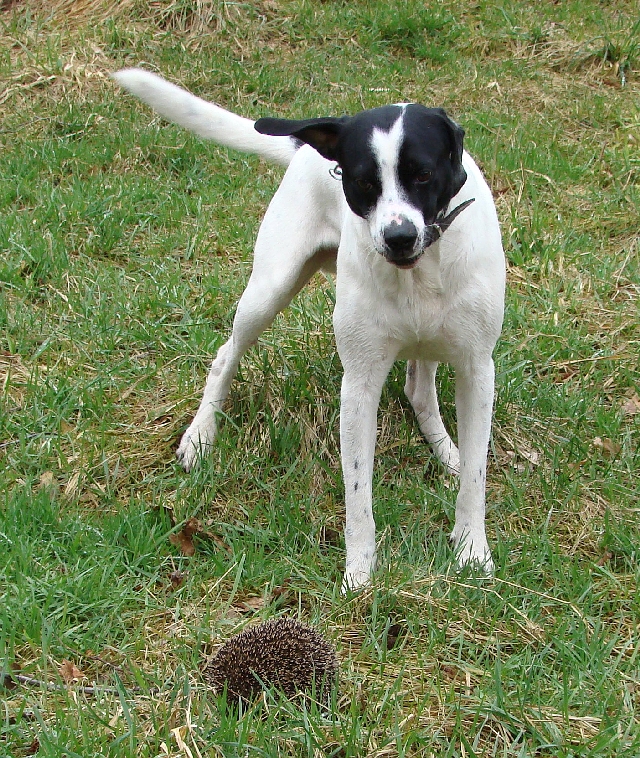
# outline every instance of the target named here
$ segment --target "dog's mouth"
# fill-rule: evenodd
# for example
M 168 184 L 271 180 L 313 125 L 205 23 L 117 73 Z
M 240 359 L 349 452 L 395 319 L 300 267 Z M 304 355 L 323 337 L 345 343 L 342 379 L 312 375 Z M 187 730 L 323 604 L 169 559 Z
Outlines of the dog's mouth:
M 402 260 L 392 260 L 388 258 L 386 259 L 397 268 L 405 270 L 413 268 L 418 262 L 422 256 L 423 250 L 416 255 L 410 258 Z

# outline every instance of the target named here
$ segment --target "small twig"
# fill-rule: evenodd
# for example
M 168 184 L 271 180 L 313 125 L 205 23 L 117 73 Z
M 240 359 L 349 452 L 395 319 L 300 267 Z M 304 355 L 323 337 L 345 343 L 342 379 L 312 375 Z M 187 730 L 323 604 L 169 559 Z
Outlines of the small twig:
M 15 681 L 23 685 L 34 687 L 39 687 L 50 691 L 61 692 L 67 691 L 70 688 L 67 686 L 19 674 L 13 674 L 6 677 L 11 681 Z M 114 687 L 96 685 L 90 686 L 78 685 L 73 687 L 73 690 L 87 695 L 106 694 L 119 694 L 120 690 Z M 153 687 L 148 690 L 149 694 L 154 694 L 158 692 L 159 688 Z M 133 692 L 142 692 L 140 687 L 134 685 Z

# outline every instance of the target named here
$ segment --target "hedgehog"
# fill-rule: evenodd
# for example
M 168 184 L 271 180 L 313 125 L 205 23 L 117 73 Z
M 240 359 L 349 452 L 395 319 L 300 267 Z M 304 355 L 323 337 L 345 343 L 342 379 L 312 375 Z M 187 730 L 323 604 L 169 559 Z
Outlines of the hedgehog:
M 273 686 L 290 698 L 300 695 L 307 697 L 313 693 L 318 701 L 328 702 L 331 691 L 338 679 L 338 661 L 334 647 L 314 629 L 290 618 L 279 618 L 251 627 L 232 637 L 227 641 L 203 671 L 204 678 L 218 695 L 226 688 L 228 700 L 241 700 L 248 704 L 261 690 Z

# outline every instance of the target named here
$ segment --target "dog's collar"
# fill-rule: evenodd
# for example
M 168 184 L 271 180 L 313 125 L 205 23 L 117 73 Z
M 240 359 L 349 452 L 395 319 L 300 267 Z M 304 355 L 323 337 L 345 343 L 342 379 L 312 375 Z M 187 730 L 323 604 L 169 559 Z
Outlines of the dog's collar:
M 442 210 L 438 215 L 435 222 L 426 227 L 425 232 L 425 237 L 426 241 L 425 248 L 428 247 L 439 239 L 449 227 L 455 219 L 461 212 L 475 201 L 475 198 L 470 198 L 456 207 L 445 216 Z

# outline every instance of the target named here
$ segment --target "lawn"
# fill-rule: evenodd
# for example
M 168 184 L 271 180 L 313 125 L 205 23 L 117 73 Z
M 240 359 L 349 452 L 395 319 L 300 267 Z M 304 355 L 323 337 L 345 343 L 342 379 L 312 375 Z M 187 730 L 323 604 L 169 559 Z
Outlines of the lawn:
M 6 0 L 0 3 L 0 501 L 0 756 L 25 756 L 372 756 L 640 756 L 640 453 L 640 330 L 638 325 L 640 198 L 640 19 L 636 0 L 533 3 L 520 0 L 390 1 L 223 0 Z M 413 101 L 446 108 L 466 129 L 466 146 L 482 166 L 495 194 L 509 267 L 504 334 L 496 349 L 497 393 L 488 474 L 488 535 L 497 567 L 492 579 L 456 571 L 449 542 L 456 486 L 430 454 L 403 394 L 403 365 L 389 376 L 380 407 L 374 490 L 380 564 L 371 588 L 341 597 L 343 501 L 338 445 L 340 367 L 330 324 L 335 282 L 318 276 L 243 361 L 215 450 L 198 470 L 186 475 L 175 462 L 174 450 L 199 401 L 210 358 L 229 333 L 235 303 L 248 279 L 256 228 L 283 171 L 202 141 L 163 121 L 112 83 L 109 71 L 141 64 L 246 117 L 339 115 L 390 102 Z M 205 687 L 200 668 L 224 641 L 247 625 L 285 614 L 312 624 L 337 646 L 341 681 L 330 710 L 288 702 L 271 692 L 242 713 L 226 707 Z M 445 421 L 455 434 L 452 373 L 443 365 L 439 373 Z

